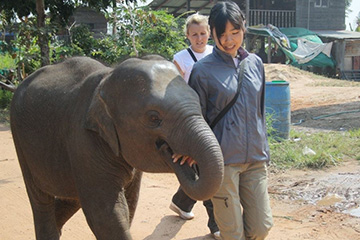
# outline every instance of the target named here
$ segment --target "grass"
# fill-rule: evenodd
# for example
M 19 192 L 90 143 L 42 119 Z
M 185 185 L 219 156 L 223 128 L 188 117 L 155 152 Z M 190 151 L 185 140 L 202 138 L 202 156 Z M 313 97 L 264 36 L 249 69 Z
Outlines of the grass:
M 279 142 L 272 140 L 270 142 L 270 150 L 273 168 L 281 169 L 295 168 L 302 169 L 306 168 L 319 169 L 330 166 L 335 166 L 337 165 L 346 158 L 351 158 L 360 160 L 360 129 L 347 132 L 324 132 L 310 133 L 312 134 L 290 130 L 290 140 Z M 308 153 L 310 148 L 313 153 Z

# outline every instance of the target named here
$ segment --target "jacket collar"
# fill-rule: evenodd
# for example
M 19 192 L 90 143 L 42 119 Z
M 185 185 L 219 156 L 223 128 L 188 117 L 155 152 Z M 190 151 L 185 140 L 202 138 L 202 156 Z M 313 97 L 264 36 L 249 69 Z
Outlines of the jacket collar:
M 216 46 L 214 46 L 213 51 L 214 56 L 215 56 L 222 59 L 225 63 L 233 64 L 233 61 L 232 56 L 222 51 Z M 250 54 L 242 47 L 241 46 L 238 50 L 238 53 L 237 58 L 239 59 L 239 63 L 240 62 L 248 56 Z

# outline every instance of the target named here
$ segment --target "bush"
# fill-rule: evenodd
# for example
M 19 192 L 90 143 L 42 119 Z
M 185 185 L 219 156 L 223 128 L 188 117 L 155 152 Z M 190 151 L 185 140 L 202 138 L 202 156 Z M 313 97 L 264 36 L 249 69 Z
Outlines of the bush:
M 92 34 L 88 26 L 84 25 L 80 25 L 80 26 L 75 27 L 71 30 L 72 38 L 72 43 L 74 44 L 83 51 L 85 55 L 90 56 L 92 51 L 93 51 L 94 47 L 97 43 Z
M 170 14 L 164 11 L 151 11 L 149 20 L 144 22 L 139 28 L 139 35 L 138 39 L 141 46 L 141 53 L 147 54 L 148 53 L 154 53 L 159 54 L 165 57 L 170 60 L 172 60 L 174 54 L 179 51 L 187 47 L 185 43 L 185 37 L 183 33 L 182 28 L 180 25 L 182 23 L 180 19 L 176 19 Z
M 12 92 L 5 90 L 0 90 L 0 109 L 8 109 L 10 105 L 13 94 Z
M 183 20 L 177 18 L 163 10 L 159 11 L 148 11 L 142 8 L 134 8 L 123 6 L 118 8 L 116 12 L 119 19 L 124 19 L 121 21 L 117 21 L 117 42 L 118 46 L 122 51 L 122 55 L 134 56 L 138 55 L 140 56 L 148 54 L 158 54 L 170 60 L 172 60 L 174 54 L 182 49 L 186 48 L 185 37 L 182 28 Z M 114 20 L 110 18 L 110 22 L 114 22 Z
M 4 53 L 6 54 L 0 54 L 0 71 L 8 70 L 10 69 L 14 69 L 16 68 L 16 64 L 14 59 L 10 54 Z M 0 72 L 0 74 L 4 75 L 4 73 Z
M 85 54 L 83 50 L 78 46 L 75 44 L 68 44 L 62 41 L 57 41 L 53 43 L 50 49 L 51 49 L 52 54 L 51 58 L 51 62 L 54 63 L 64 60 L 66 58 L 74 56 L 85 56 Z

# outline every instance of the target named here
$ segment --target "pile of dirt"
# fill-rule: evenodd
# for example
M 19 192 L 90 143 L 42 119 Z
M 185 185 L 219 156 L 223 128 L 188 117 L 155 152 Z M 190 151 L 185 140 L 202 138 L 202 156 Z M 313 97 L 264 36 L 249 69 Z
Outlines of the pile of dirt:
M 337 79 L 328 78 L 305 71 L 289 65 L 275 64 L 265 64 L 265 73 L 267 81 L 282 80 L 289 82 L 291 103 L 291 117 L 292 127 L 300 129 L 305 128 L 312 128 L 312 130 L 329 130 L 342 131 L 360 128 L 360 82 L 354 82 Z

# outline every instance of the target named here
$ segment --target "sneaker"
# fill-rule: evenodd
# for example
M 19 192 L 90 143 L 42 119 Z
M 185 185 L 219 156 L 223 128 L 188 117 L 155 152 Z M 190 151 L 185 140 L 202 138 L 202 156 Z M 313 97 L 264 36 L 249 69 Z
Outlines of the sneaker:
M 194 214 L 190 211 L 191 212 L 186 212 L 182 210 L 172 202 L 171 203 L 171 204 L 169 208 L 176 213 L 183 219 L 186 220 L 190 220 L 194 218 Z
M 216 231 L 218 232 L 215 232 L 211 235 L 215 238 L 213 239 L 220 240 L 221 240 L 220 231 Z

